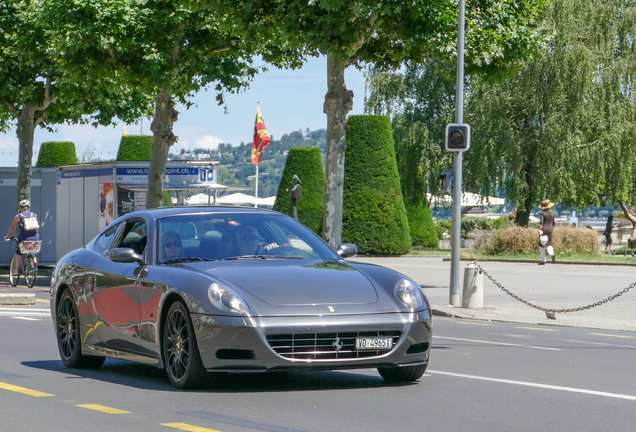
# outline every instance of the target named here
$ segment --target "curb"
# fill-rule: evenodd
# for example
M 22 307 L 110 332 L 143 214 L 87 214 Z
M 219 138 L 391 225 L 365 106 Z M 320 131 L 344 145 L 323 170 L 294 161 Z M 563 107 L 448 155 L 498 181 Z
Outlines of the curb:
M 32 305 L 36 303 L 36 294 L 0 294 L 0 305 Z
M 636 266 L 636 263 L 622 263 L 604 262 L 572 261 L 559 261 L 557 260 L 555 264 L 566 265 L 582 265 L 605 266 Z M 460 258 L 460 261 L 473 262 L 492 262 L 515 263 L 524 263 L 537 264 L 540 260 L 524 260 L 502 259 L 484 259 L 482 258 L 478 259 Z M 443 261 L 450 261 L 450 258 L 443 258 Z M 551 265 L 553 264 L 547 261 L 546 265 Z

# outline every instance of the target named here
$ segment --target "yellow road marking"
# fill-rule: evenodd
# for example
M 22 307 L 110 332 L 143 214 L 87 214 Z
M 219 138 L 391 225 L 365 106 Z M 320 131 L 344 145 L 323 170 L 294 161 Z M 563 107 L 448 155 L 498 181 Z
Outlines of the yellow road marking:
M 474 325 L 489 326 L 492 324 L 487 323 L 483 323 L 464 321 L 454 321 L 454 322 L 459 324 Z
M 631 336 L 615 335 L 607 334 L 595 333 L 590 333 L 590 335 L 605 336 L 609 337 L 624 338 L 635 338 Z
M 49 300 L 45 299 L 36 299 L 36 302 L 46 303 L 49 304 L 50 302 Z
M 559 331 L 556 329 L 541 328 L 529 327 L 525 327 L 519 326 L 514 328 L 523 329 L 533 330 L 546 331 Z
M 3 389 L 20 393 L 36 397 L 53 396 L 55 395 L 25 388 L 1 382 L 0 383 L 0 388 Z
M 106 413 L 111 414 L 120 414 L 131 413 L 128 411 L 126 411 L 108 407 L 100 405 L 94 404 L 83 404 L 81 405 L 75 405 L 78 407 L 89 409 Z
M 162 426 L 172 427 L 173 428 L 191 432 L 219 432 L 219 431 L 207 428 L 199 427 L 182 423 L 170 423 L 168 424 L 162 424 Z

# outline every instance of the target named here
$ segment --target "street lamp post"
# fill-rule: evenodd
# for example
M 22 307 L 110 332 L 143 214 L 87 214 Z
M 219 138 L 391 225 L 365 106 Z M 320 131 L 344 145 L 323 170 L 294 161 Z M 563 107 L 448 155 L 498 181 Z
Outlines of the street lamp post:
M 454 154 L 454 171 L 453 194 L 452 225 L 451 264 L 449 303 L 452 306 L 460 306 L 459 273 L 461 238 L 461 203 L 462 169 L 463 151 L 456 151 Z M 456 104 L 455 123 L 459 124 L 463 124 L 463 100 L 464 70 L 464 39 L 465 17 L 465 0 L 459 0 L 459 9 L 458 37 L 457 48 L 457 70 L 456 93 Z

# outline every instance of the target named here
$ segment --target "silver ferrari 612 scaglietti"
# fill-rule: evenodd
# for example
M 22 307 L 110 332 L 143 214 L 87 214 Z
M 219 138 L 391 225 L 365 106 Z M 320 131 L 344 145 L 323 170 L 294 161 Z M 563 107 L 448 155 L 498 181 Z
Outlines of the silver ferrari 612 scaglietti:
M 283 214 L 259 209 L 215 207 L 177 207 L 130 213 L 116 220 L 85 247 L 72 251 L 57 262 L 51 281 L 51 307 L 59 350 L 63 363 L 70 368 L 100 367 L 107 357 L 143 363 L 166 369 L 170 382 L 179 389 L 198 386 L 207 372 L 248 372 L 290 369 L 323 370 L 363 368 L 376 368 L 386 381 L 415 381 L 423 375 L 428 363 L 431 344 L 431 312 L 426 296 L 418 284 L 401 274 L 380 266 L 344 260 L 357 254 L 356 245 L 344 243 L 334 250 L 304 225 Z

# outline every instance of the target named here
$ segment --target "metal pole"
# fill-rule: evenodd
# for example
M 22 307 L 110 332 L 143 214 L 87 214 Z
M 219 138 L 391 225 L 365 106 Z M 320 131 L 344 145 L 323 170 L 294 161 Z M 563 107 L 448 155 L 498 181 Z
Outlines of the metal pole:
M 258 183 L 259 169 L 259 165 L 256 165 L 255 185 L 255 198 L 258 199 Z M 258 206 L 257 202 L 255 199 L 254 206 L 256 209 Z
M 452 228 L 451 263 L 451 269 L 449 303 L 452 306 L 460 306 L 459 268 L 460 262 L 461 234 L 461 217 L 462 157 L 462 151 L 455 152 L 454 165 Z M 465 16 L 465 0 L 460 0 L 459 7 L 458 39 L 457 46 L 457 71 L 456 94 L 456 104 L 455 123 L 463 124 L 463 96 L 464 74 L 464 38 Z

